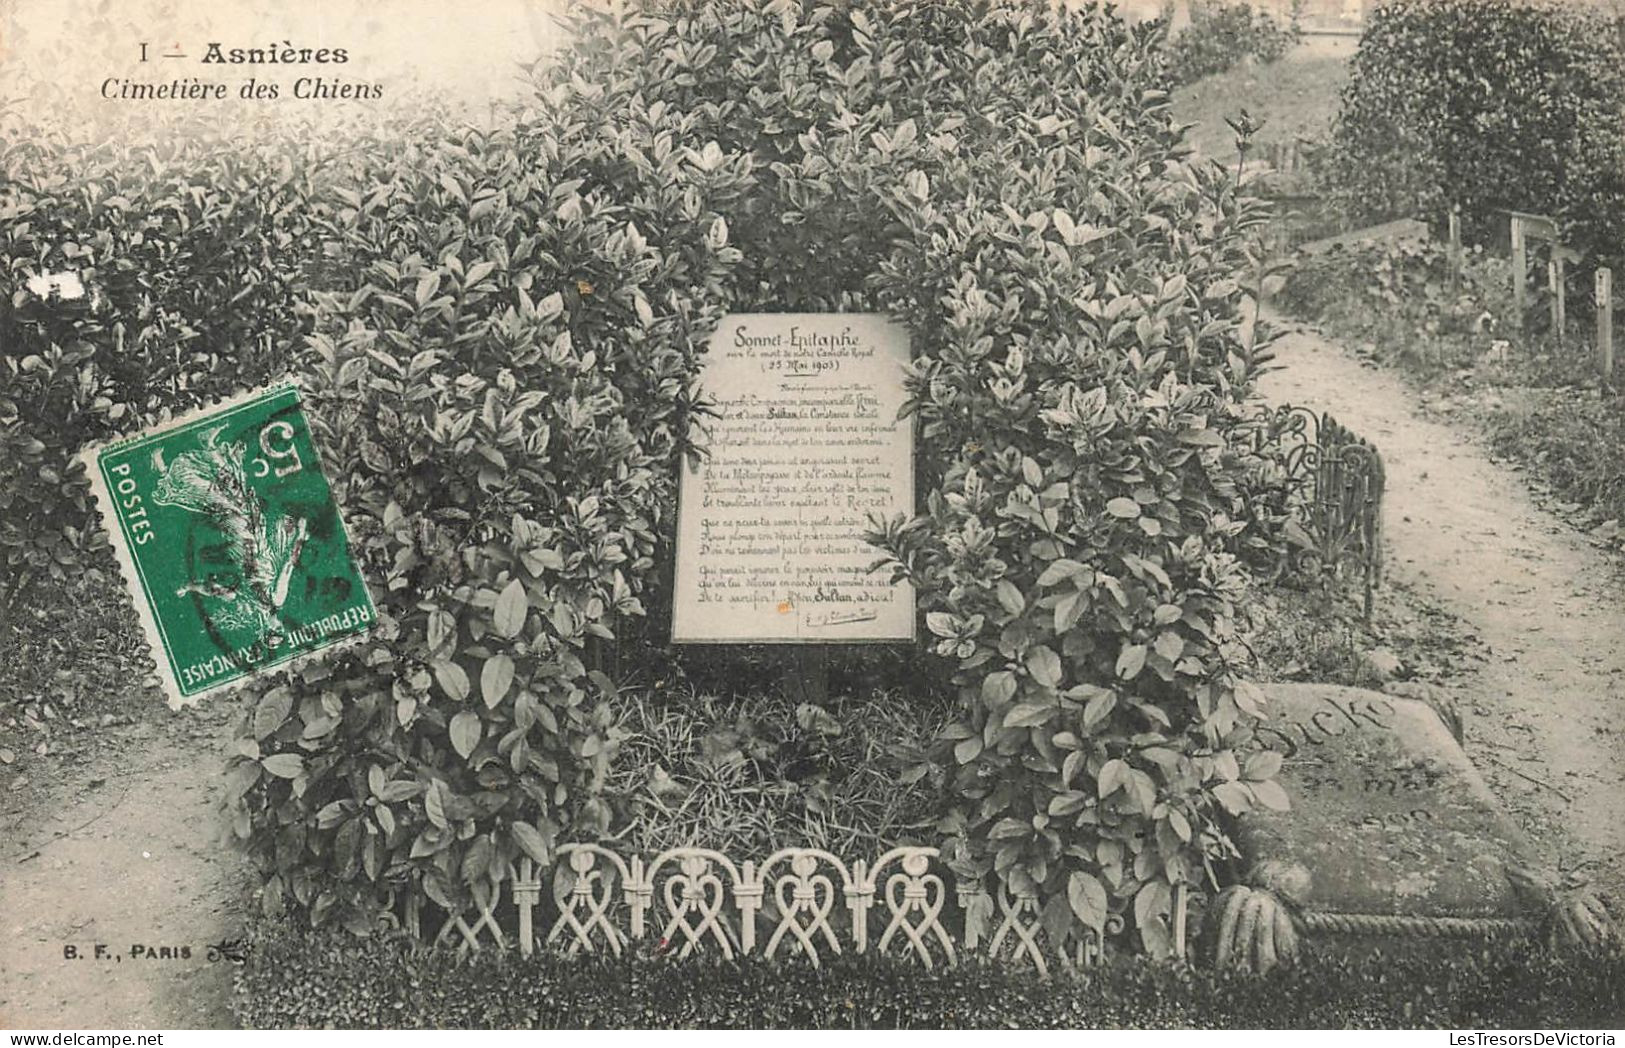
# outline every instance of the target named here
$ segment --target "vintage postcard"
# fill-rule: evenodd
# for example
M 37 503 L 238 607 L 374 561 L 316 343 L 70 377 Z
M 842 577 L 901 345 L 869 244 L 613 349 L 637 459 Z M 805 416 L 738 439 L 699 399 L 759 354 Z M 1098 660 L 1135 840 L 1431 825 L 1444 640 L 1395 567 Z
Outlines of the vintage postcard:
M 1459 1045 L 1614 1046 L 1625 1012 L 1625 399 L 1614 290 L 1625 259 L 1625 0 L 0 0 L 0 1021 L 17 1044 L 128 1045 L 505 1030 L 817 1029 L 877 1041 L 897 1030 L 1092 1029 L 1271 1040 L 1269 1029 L 1409 1029 Z

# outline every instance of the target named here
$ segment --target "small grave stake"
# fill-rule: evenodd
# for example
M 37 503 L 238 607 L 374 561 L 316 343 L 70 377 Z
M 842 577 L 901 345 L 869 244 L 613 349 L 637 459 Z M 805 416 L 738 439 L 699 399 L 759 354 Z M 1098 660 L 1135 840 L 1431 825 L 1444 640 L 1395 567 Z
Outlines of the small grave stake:
M 1513 301 L 1516 321 L 1520 331 L 1525 327 L 1524 313 L 1527 300 L 1527 251 L 1524 226 L 1521 216 L 1514 214 L 1510 221 L 1510 230 L 1513 276 Z
M 1449 292 L 1452 298 L 1459 294 L 1463 267 L 1460 215 L 1460 205 L 1454 205 L 1448 217 Z
M 1548 287 L 1551 297 L 1549 307 L 1552 331 L 1558 348 L 1562 347 L 1566 313 L 1564 298 L 1564 288 L 1565 282 L 1564 259 L 1555 245 L 1547 265 Z
M 1612 273 L 1610 267 L 1598 267 L 1595 273 L 1595 297 L 1597 332 L 1598 362 L 1603 385 L 1606 389 L 1612 386 L 1614 365 L 1612 299 Z

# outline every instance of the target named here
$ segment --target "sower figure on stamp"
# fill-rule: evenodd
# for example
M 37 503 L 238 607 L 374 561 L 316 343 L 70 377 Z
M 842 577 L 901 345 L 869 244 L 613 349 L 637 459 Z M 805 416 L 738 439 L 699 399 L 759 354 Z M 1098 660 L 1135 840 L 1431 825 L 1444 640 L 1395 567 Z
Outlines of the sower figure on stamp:
M 203 450 L 182 452 L 166 469 L 153 497 L 155 503 L 183 508 L 207 515 L 225 537 L 227 557 L 240 572 L 239 584 L 221 583 L 212 577 L 203 581 L 190 581 L 177 590 L 177 596 L 193 592 L 226 601 L 218 620 L 235 628 L 248 628 L 261 635 L 279 632 L 278 613 L 285 602 L 294 568 L 308 535 L 307 521 L 284 516 L 267 522 L 260 501 L 248 487 L 243 462 L 243 448 L 238 444 L 220 441 L 220 427 L 202 433 Z

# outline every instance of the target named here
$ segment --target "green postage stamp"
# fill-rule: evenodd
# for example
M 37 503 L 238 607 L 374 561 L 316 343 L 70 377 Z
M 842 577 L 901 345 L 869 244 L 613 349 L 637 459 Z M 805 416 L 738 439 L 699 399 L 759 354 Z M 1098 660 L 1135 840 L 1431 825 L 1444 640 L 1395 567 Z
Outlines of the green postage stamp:
M 257 392 L 84 453 L 102 516 L 129 584 L 171 706 L 178 707 L 265 670 L 349 640 L 372 627 L 376 609 L 350 553 L 343 524 L 312 442 L 297 386 L 288 384 Z

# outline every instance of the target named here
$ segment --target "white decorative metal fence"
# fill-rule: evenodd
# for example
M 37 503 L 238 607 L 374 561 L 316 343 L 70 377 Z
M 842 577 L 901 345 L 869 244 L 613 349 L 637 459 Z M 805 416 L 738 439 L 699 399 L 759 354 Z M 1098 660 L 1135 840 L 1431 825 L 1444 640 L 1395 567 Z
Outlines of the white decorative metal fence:
M 432 940 L 465 952 L 491 946 L 531 954 L 539 947 L 620 955 L 636 948 L 681 956 L 712 950 L 724 957 L 802 955 L 815 965 L 830 957 L 851 954 L 903 954 L 928 968 L 951 965 L 970 953 L 1030 965 L 1044 975 L 1057 963 L 1067 968 L 1095 963 L 1103 956 L 1103 936 L 1072 921 L 1058 939 L 1045 924 L 1043 899 L 958 884 L 935 848 L 900 846 L 872 861 L 848 861 L 820 848 L 784 848 L 762 860 L 738 862 L 718 850 L 679 847 L 645 859 L 596 844 L 564 844 L 551 868 L 522 859 L 508 884 L 506 907 L 500 894 L 470 912 L 444 916 Z M 1171 932 L 1177 954 L 1185 955 L 1187 897 L 1175 891 Z M 423 938 L 421 901 L 415 899 L 405 915 L 408 930 Z M 1114 914 L 1105 923 L 1107 936 L 1122 930 L 1122 919 Z

